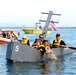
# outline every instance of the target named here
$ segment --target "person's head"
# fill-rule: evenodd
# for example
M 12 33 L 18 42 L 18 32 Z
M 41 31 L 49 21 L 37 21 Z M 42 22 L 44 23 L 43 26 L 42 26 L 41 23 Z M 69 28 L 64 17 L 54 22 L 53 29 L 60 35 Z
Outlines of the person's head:
M 56 34 L 56 39 L 59 40 L 60 38 L 60 34 Z
M 47 46 L 48 44 L 48 40 L 44 40 L 43 42 L 44 46 Z
M 39 36 L 39 40 L 41 40 L 41 42 L 44 38 L 44 37 L 41 33 Z
M 25 34 L 22 38 L 22 40 L 28 39 L 27 38 Z

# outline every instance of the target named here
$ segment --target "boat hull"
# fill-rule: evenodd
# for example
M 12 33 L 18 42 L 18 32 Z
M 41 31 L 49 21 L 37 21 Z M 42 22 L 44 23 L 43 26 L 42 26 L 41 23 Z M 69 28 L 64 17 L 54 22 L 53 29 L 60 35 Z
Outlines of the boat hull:
M 40 51 L 32 47 L 25 45 L 23 45 L 19 42 L 9 42 L 7 46 L 6 58 L 7 60 L 11 60 L 15 62 L 36 62 L 42 60 L 50 59 L 50 54 L 45 54 L 42 56 Z M 61 48 L 55 48 L 54 47 L 53 52 L 55 55 L 56 56 L 58 56 L 68 54 L 73 52 L 73 50 Z
M 3 33 L 0 33 L 0 44 L 4 44 L 10 42 L 11 40 L 6 38 L 8 32 L 10 35 L 10 36 L 14 35 L 12 36 L 16 37 L 16 34 L 11 30 L 5 30 L 5 29 L 1 31 Z M 6 36 L 4 38 L 3 34 L 4 32 Z
M 24 34 L 42 34 L 42 30 L 40 29 L 24 29 L 22 30 L 26 33 Z M 51 33 L 51 29 L 50 28 L 47 32 L 49 35 Z
M 1 38 L 0 36 L 0 44 L 4 44 L 10 42 L 12 40 L 5 38 Z

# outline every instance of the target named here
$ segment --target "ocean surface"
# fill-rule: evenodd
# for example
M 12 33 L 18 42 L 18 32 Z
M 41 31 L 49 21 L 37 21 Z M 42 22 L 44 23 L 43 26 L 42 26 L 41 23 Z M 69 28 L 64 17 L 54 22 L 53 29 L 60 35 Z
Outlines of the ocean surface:
M 24 63 L 25 62 L 21 63 L 17 63 L 19 62 L 15 63 L 7 62 L 6 60 L 6 56 L 7 44 L 4 44 L 0 45 L 0 75 L 76 75 L 76 51 L 75 51 L 71 54 L 66 55 L 64 56 L 58 57 L 60 60 L 60 62 L 58 62 L 54 60 L 42 62 L 38 62 Z M 61 39 L 63 39 L 68 46 L 76 46 L 76 29 L 59 29 L 56 31 L 52 31 L 52 32 L 51 34 L 47 34 L 47 35 L 46 39 L 50 40 L 51 44 L 52 42 L 55 38 L 56 33 L 60 33 L 61 35 Z M 26 35 L 30 40 L 30 44 L 31 44 L 35 41 L 33 40 L 39 36 L 35 34 L 35 35 L 30 34 L 26 34 Z M 14 30 L 17 34 L 17 32 L 21 32 L 20 33 L 19 39 L 22 39 L 22 37 L 24 34 L 25 33 L 21 30 L 19 29 L 14 29 Z

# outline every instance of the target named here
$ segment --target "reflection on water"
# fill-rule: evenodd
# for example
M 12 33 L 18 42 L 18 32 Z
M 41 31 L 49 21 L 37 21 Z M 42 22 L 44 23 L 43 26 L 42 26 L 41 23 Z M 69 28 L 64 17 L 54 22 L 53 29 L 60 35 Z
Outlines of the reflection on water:
M 7 68 L 7 75 L 11 75 L 9 74 L 16 75 L 21 75 L 19 74 L 25 75 L 26 74 L 27 75 L 31 73 L 31 74 L 35 73 L 33 71 L 33 63 L 11 63 L 7 62 L 6 66 Z M 37 66 L 35 65 L 34 65 L 35 67 Z
M 61 60 L 59 61 L 55 61 L 51 60 L 53 61 L 47 61 L 43 62 L 45 61 L 40 62 L 30 63 L 17 63 L 7 62 L 6 65 L 7 71 L 7 75 L 61 75 L 62 65 Z
M 34 75 L 38 74 L 39 75 L 38 73 L 40 73 L 37 71 L 40 71 L 35 68 L 38 68 L 38 63 L 13 63 L 7 62 L 7 66 L 6 64 L 7 70 L 7 75 L 11 75 L 9 74 L 16 75 L 29 75 L 29 74 L 33 75 L 34 73 Z

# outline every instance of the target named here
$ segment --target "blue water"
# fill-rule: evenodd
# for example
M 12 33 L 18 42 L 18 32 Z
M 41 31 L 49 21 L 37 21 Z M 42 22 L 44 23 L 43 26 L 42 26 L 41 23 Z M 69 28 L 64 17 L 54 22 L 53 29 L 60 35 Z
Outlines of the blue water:
M 64 55 L 66 56 L 57 57 L 61 60 L 59 62 L 54 60 L 42 62 L 26 63 L 20 63 L 16 62 L 18 63 L 7 62 L 6 59 L 6 54 L 7 44 L 3 45 L 0 45 L 0 75 L 76 75 L 76 52 L 75 50 L 72 54 Z M 55 38 L 56 33 L 60 33 L 61 35 L 61 37 L 65 42 L 68 46 L 76 46 L 76 29 L 59 29 L 56 31 L 52 31 L 52 34 L 48 34 L 46 38 L 46 39 L 50 40 L 51 43 Z M 38 37 L 38 35 L 26 34 L 30 40 L 31 45 L 32 44 L 34 40 L 34 39 Z M 15 33 L 20 32 L 20 36 L 19 39 L 21 39 L 24 34 L 24 32 L 22 30 L 18 29 L 13 31 L 17 32 Z

